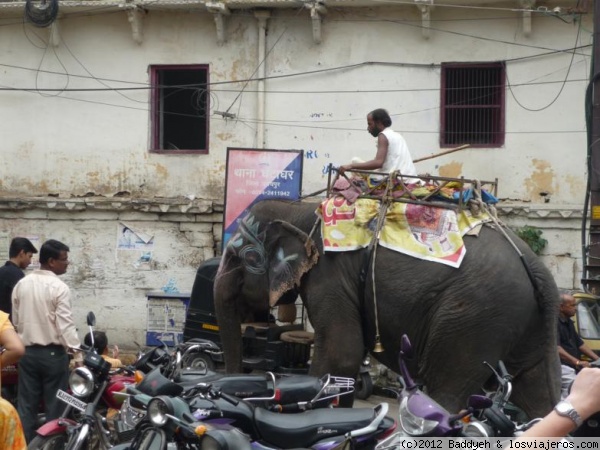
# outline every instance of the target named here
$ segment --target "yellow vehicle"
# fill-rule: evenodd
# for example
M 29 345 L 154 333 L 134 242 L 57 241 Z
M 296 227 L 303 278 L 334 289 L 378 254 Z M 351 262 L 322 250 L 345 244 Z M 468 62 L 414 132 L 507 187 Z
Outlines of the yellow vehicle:
M 600 354 L 600 296 L 595 295 L 582 292 L 572 294 L 577 303 L 577 310 L 574 319 L 576 329 L 583 340 L 596 353 Z

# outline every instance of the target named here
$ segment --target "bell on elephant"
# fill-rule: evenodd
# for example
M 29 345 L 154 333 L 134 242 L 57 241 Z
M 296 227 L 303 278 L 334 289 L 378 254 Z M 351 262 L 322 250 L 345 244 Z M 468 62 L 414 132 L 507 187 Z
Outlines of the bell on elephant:
M 373 351 L 375 353 L 382 353 L 384 350 L 383 346 L 381 343 L 380 337 L 381 336 L 377 335 L 375 345 Z

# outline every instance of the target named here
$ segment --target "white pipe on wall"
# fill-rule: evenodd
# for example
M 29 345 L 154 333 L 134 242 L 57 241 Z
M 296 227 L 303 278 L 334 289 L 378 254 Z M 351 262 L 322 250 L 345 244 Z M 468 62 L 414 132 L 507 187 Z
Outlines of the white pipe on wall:
M 259 80 L 258 82 L 257 107 L 257 119 L 258 123 L 257 128 L 257 148 L 265 148 L 265 128 L 264 124 L 265 118 L 265 96 L 264 92 L 265 88 L 266 64 L 265 58 L 266 52 L 266 44 L 267 21 L 270 16 L 270 12 L 265 10 L 259 10 L 254 13 L 256 18 L 258 19 L 258 67 L 257 76 Z

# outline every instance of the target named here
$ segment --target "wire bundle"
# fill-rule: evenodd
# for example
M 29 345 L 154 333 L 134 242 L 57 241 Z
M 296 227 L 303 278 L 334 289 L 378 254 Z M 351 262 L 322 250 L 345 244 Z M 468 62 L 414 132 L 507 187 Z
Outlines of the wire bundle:
M 39 2 L 35 2 L 32 0 L 26 0 L 25 5 L 25 16 L 29 22 L 38 27 L 48 27 L 56 20 L 58 13 L 59 6 L 58 4 L 58 0 L 42 0 Z

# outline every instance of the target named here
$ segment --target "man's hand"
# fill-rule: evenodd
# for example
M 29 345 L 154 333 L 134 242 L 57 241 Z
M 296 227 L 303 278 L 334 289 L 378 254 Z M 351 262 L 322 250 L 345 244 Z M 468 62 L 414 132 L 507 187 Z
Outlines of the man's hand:
M 353 169 L 352 164 L 346 164 L 348 165 L 343 165 L 338 168 L 338 171 L 340 175 L 344 175 L 345 171 Z
M 112 356 L 114 359 L 118 359 L 119 357 L 119 349 L 117 345 L 113 345 Z

